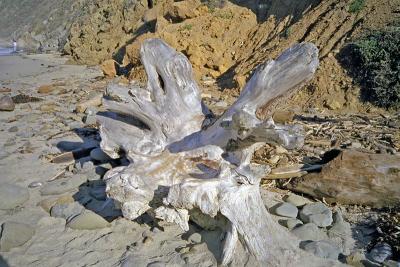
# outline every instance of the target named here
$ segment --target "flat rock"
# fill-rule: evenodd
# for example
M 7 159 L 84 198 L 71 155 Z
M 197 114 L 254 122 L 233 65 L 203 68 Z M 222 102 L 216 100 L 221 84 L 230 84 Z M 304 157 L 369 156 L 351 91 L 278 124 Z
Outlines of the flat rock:
M 10 184 L 2 184 L 0 187 L 0 209 L 12 209 L 26 202 L 29 198 L 29 193 L 27 189 L 16 185 Z
M 296 218 L 298 213 L 298 211 L 297 207 L 292 204 L 288 203 L 280 203 L 274 207 L 273 212 L 277 215 L 285 217 L 294 218 Z
M 84 209 L 82 205 L 77 202 L 72 202 L 74 203 L 58 204 L 54 205 L 51 209 L 50 213 L 52 217 L 63 218 L 67 220 L 81 213 Z
M 70 195 L 62 195 L 64 196 L 56 197 L 52 197 L 41 200 L 38 204 L 38 206 L 42 207 L 46 212 L 50 213 L 51 208 L 56 205 L 59 204 L 65 204 L 74 202 L 74 198 Z
M 49 195 L 53 195 L 62 194 L 64 193 L 72 190 L 79 187 L 82 183 L 86 182 L 86 178 L 83 176 L 77 175 L 73 175 L 75 176 L 60 179 L 50 182 L 44 185 L 40 190 L 40 192 L 42 196 Z
M 327 206 L 322 203 L 312 203 L 304 206 L 302 210 L 300 212 L 300 217 L 303 222 L 308 223 L 313 223 L 320 227 L 326 227 L 332 224 L 333 220 L 331 211 Z
M 110 160 L 111 158 L 104 152 L 99 148 L 94 148 L 90 153 L 90 157 L 95 160 L 102 162 L 106 162 Z
M 68 227 L 72 229 L 83 230 L 90 230 L 99 229 L 107 227 L 111 226 L 110 225 L 105 219 L 93 212 L 86 210 L 85 211 L 78 215 L 72 218 L 67 224 Z
M 354 246 L 355 241 L 352 237 L 352 232 L 351 227 L 349 223 L 343 220 L 342 216 L 340 211 L 336 211 L 333 216 L 334 221 L 333 225 L 329 228 L 328 233 L 328 235 L 331 241 L 340 248 L 341 248 L 342 252 L 347 255 L 350 254 L 350 253 Z
M 297 219 L 293 218 L 291 219 L 285 220 L 284 222 L 284 226 L 288 228 L 290 230 L 294 229 L 295 227 L 303 225 L 303 222 Z
M 4 96 L 0 98 L 0 111 L 13 111 L 15 109 L 15 105 L 11 97 L 9 96 Z
M 0 243 L 0 251 L 6 252 L 13 248 L 18 247 L 24 244 L 31 239 L 35 232 L 34 228 L 26 224 L 14 222 L 6 222 L 2 224 L 2 229 Z
M 293 121 L 295 114 L 293 111 L 289 110 L 276 110 L 273 115 L 273 118 L 274 122 L 283 124 L 286 123 Z
M 333 259 L 337 260 L 339 256 L 340 252 L 339 248 L 327 241 L 323 240 L 321 241 L 315 241 L 305 244 L 303 248 L 304 250 L 313 254 L 319 257 L 329 259 Z
M 308 223 L 294 228 L 291 232 L 295 235 L 300 239 L 304 241 L 310 240 L 313 241 L 318 241 L 322 240 L 327 239 L 327 235 L 322 230 L 318 228 L 318 226 L 313 223 Z
M 284 197 L 284 201 L 285 201 L 294 205 L 297 207 L 301 207 L 307 204 L 312 203 L 311 201 L 306 198 L 303 197 L 295 194 L 289 194 Z

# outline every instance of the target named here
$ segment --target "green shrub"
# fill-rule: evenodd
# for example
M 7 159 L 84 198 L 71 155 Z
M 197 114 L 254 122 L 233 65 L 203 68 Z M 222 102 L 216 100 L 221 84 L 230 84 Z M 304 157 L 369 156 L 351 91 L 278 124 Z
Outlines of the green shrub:
M 222 8 L 225 4 L 225 0 L 202 0 L 203 3 L 208 7 L 209 11 L 209 12 L 213 13 L 218 8 Z
M 362 85 L 364 93 L 364 99 L 372 102 L 378 106 L 388 108 L 392 107 L 396 108 L 400 108 L 400 27 L 395 27 L 385 31 L 374 32 L 356 41 L 352 46 L 352 60 L 355 67 L 356 80 Z
M 182 26 L 181 26 L 179 30 L 182 31 L 190 31 L 193 27 L 193 25 L 191 24 L 186 24 Z
M 360 12 L 363 8 L 365 4 L 365 0 L 353 0 L 350 4 L 349 8 L 349 12 L 352 13 L 356 13 Z
M 292 32 L 292 30 L 290 26 L 288 26 L 283 32 L 282 36 L 286 39 L 288 39 L 290 36 Z

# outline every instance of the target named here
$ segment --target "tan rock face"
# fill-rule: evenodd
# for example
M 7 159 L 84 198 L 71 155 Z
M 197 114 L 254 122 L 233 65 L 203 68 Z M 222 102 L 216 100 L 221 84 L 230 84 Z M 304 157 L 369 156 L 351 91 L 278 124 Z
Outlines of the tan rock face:
M 194 8 L 199 5 L 199 2 L 195 0 L 188 0 L 190 1 L 185 1 L 177 2 L 173 3 L 172 9 L 167 12 L 166 17 L 173 21 L 183 21 L 183 20 L 196 17 L 196 13 Z
M 118 0 L 114 1 L 103 0 L 96 1 L 96 5 L 89 15 L 83 17 L 72 24 L 67 44 L 65 45 L 64 50 L 71 55 L 76 62 L 93 65 L 99 64 L 105 60 L 111 58 L 127 42 L 132 39 L 136 30 L 143 25 L 142 19 L 144 12 L 148 9 L 147 5 L 147 1 L 130 1 Z
M 348 41 L 359 36 L 363 29 L 378 29 L 391 24 L 393 19 L 391 12 L 397 8 L 395 1 L 385 0 L 369 1 L 358 14 L 348 12 L 348 8 L 352 0 L 335 0 L 321 1 L 309 0 L 300 2 L 272 0 L 262 6 L 255 0 L 241 1 L 210 1 L 193 0 L 183 1 L 159 0 L 154 2 L 150 9 L 148 1 L 143 0 L 128 4 L 123 0 L 110 1 L 100 0 L 94 9 L 73 24 L 65 51 L 71 55 L 76 62 L 88 64 L 98 64 L 112 57 L 124 66 L 130 63 L 134 66 L 128 77 L 145 83 L 145 76 L 139 58 L 139 48 L 142 41 L 147 38 L 158 37 L 162 38 L 171 46 L 187 55 L 194 67 L 194 73 L 197 80 L 204 76 L 218 78 L 218 88 L 234 88 L 228 94 L 236 95 L 251 75 L 251 71 L 260 63 L 274 58 L 293 43 L 305 41 L 315 43 L 320 50 L 320 66 L 314 79 L 287 104 L 303 108 L 313 108 L 330 109 L 336 112 L 344 112 L 354 110 L 365 111 L 369 108 L 361 103 L 359 97 L 359 86 L 353 83 L 350 77 L 338 61 L 338 53 Z
M 150 37 L 159 37 L 163 39 L 171 46 L 187 55 L 193 66 L 196 78 L 200 79 L 204 74 L 216 78 L 227 71 L 235 62 L 235 51 L 239 51 L 252 29 L 257 28 L 257 20 L 255 14 L 249 9 L 229 3 L 222 9 L 209 10 L 207 6 L 203 5 L 200 1 L 182 1 L 175 3 L 157 17 L 156 33 L 148 33 L 138 38 L 131 44 L 127 46 L 124 63 L 129 62 L 136 66 L 141 65 L 138 59 L 140 45 L 143 40 Z M 137 72 L 138 68 L 134 68 L 131 72 Z M 247 23 L 242 23 L 244 19 Z M 131 74 L 131 76 L 139 76 L 137 75 Z
M 101 68 L 104 74 L 107 78 L 112 78 L 116 76 L 117 74 L 117 63 L 112 59 L 110 59 L 105 61 L 101 64 Z

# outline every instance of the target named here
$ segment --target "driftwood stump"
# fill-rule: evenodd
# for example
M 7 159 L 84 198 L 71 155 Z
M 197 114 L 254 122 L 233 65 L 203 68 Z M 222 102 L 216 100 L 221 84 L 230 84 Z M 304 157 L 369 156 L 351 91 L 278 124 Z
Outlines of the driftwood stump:
M 124 87 L 112 84 L 108 87 L 103 103 L 110 112 L 99 117 L 102 149 L 114 159 L 124 154 L 131 164 L 112 169 L 105 174 L 107 195 L 120 205 L 125 218 L 134 219 L 146 212 L 150 212 L 157 218 L 178 224 L 185 230 L 189 230 L 188 221 L 193 209 L 211 217 L 222 217 L 226 233 L 221 264 L 228 264 L 233 258 L 236 245 L 239 241 L 262 264 L 266 263 L 277 266 L 298 266 L 302 252 L 296 245 L 296 239 L 273 220 L 263 204 L 259 190 L 260 178 L 270 171 L 268 167 L 250 163 L 254 150 L 267 142 L 279 143 L 290 149 L 303 144 L 302 128 L 295 126 L 276 125 L 272 119 L 261 121 L 256 116 L 257 109 L 268 105 L 276 99 L 285 96 L 312 77 L 318 65 L 318 49 L 310 43 L 297 44 L 287 50 L 279 57 L 262 65 L 257 69 L 237 100 L 221 117 L 212 122 L 209 111 L 200 99 L 200 91 L 192 76 L 191 64 L 183 54 L 177 52 L 159 39 L 149 39 L 144 42 L 141 49 L 141 58 L 148 76 L 148 83 L 145 89 L 136 86 Z M 320 265 L 322 260 L 307 254 L 307 265 Z

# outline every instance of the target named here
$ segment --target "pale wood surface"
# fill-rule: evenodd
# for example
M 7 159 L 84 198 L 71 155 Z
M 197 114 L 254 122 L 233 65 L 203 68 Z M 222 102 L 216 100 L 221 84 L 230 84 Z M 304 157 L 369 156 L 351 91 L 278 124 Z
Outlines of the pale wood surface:
M 267 142 L 278 143 L 289 148 L 301 146 L 303 142 L 302 130 L 297 126 L 276 125 L 272 119 L 263 122 L 255 116 L 259 107 L 266 106 L 275 99 L 284 96 L 312 77 L 318 65 L 318 50 L 314 45 L 307 43 L 298 44 L 287 50 L 277 59 L 262 65 L 257 69 L 237 100 L 214 124 L 202 129 L 202 123 L 208 110 L 201 102 L 198 87 L 192 76 L 192 68 L 187 58 L 158 39 L 149 39 L 144 42 L 140 52 L 148 77 L 148 86 L 144 89 L 133 86 L 127 88 L 110 84 L 104 103 L 112 113 L 98 117 L 101 124 L 102 149 L 115 159 L 124 153 L 130 161 L 130 165 L 115 168 L 106 173 L 107 194 L 119 204 L 125 217 L 133 220 L 145 212 L 153 213 L 156 218 L 176 223 L 188 231 L 188 220 L 194 215 L 191 211 L 198 210 L 207 216 L 223 218 L 220 225 L 226 233 L 221 264 L 227 264 L 233 259 L 236 246 L 239 241 L 257 258 L 261 265 L 282 266 L 299 266 L 302 257 L 307 257 L 307 266 L 335 265 L 334 263 L 311 256 L 298 248 L 298 240 L 272 219 L 262 202 L 259 190 L 260 179 L 270 171 L 269 167 L 250 163 L 255 149 Z M 238 145 L 233 148 L 226 147 L 231 140 Z

